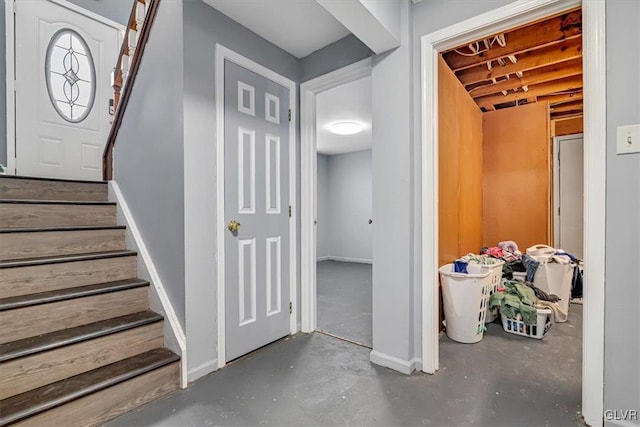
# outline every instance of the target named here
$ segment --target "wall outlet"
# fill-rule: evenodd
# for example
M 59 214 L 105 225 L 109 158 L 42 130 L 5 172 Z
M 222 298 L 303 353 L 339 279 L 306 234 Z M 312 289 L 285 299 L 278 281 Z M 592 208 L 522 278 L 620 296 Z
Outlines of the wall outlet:
M 627 126 L 621 126 L 617 128 L 617 154 L 640 153 L 640 125 L 631 125 Z

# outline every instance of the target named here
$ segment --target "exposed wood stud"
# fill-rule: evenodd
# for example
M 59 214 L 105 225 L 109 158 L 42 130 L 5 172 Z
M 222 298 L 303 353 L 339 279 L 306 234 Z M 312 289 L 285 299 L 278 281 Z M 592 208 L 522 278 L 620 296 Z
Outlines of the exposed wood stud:
M 549 95 L 555 93 L 571 91 L 582 88 L 582 76 L 575 76 L 569 78 L 561 79 L 556 81 L 529 86 L 529 92 L 513 92 L 505 96 L 501 95 L 493 95 L 477 98 L 476 101 L 480 107 L 501 103 L 505 103 L 527 98 L 533 96 Z
M 493 78 L 501 78 L 506 75 L 513 74 L 518 71 L 529 71 L 555 64 L 558 64 L 577 59 L 582 58 L 582 40 L 579 38 L 575 38 L 556 45 L 541 49 L 534 49 L 526 51 L 519 56 L 517 63 L 507 62 L 505 66 L 494 65 L 490 71 L 485 64 L 457 72 L 457 75 L 460 81 L 465 85 L 490 80 Z
M 461 55 L 452 50 L 443 54 L 444 58 L 451 68 L 455 71 L 472 67 L 490 60 L 506 57 L 510 55 L 517 55 L 532 49 L 538 49 L 559 44 L 567 40 L 581 38 L 582 28 L 582 20 L 581 11 L 575 11 L 532 25 L 514 30 L 505 34 L 506 44 L 505 48 L 495 43 L 492 48 L 478 55 L 468 56 Z

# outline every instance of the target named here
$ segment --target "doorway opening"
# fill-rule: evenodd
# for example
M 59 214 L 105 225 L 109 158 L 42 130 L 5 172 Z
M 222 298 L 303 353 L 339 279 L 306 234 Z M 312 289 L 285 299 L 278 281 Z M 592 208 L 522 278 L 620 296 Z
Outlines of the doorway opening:
M 423 370 L 432 373 L 438 370 L 441 356 L 446 357 L 439 343 L 439 317 L 438 268 L 441 264 L 441 221 L 445 220 L 440 206 L 442 187 L 440 181 L 443 177 L 439 142 L 442 123 L 440 116 L 443 102 L 438 93 L 442 64 L 440 54 L 464 46 L 469 50 L 459 50 L 473 58 L 480 51 L 487 60 L 486 50 L 491 48 L 491 42 L 475 44 L 475 42 L 570 12 L 582 6 L 583 22 L 584 64 L 576 68 L 582 71 L 584 99 L 584 240 L 584 321 L 581 328 L 584 339 L 582 350 L 582 414 L 587 424 L 601 423 L 602 406 L 603 368 L 602 352 L 603 348 L 604 300 L 603 290 L 604 252 L 600 246 L 604 240 L 604 156 L 605 124 L 604 119 L 605 91 L 603 2 L 559 2 L 534 3 L 509 5 L 422 37 L 422 58 L 423 108 L 422 112 L 423 172 L 423 245 L 425 286 L 423 292 Z M 491 85 L 499 85 L 507 92 L 495 96 L 485 92 L 477 97 L 492 101 L 491 96 L 499 97 L 505 103 L 515 101 L 514 106 L 503 110 L 535 108 L 535 101 L 528 108 L 526 98 L 546 95 L 536 92 L 534 83 L 513 99 L 506 82 L 490 81 Z M 547 182 L 543 185 L 549 189 L 542 209 L 548 225 L 540 227 L 540 232 L 546 232 L 545 240 L 553 245 L 552 183 Z M 549 158 L 547 169 L 551 170 L 552 143 L 549 132 L 542 155 Z M 494 196 L 483 181 L 480 199 L 476 194 L 475 202 L 485 206 L 485 195 Z M 482 230 L 480 242 L 484 240 L 484 224 L 488 219 L 484 210 L 476 225 Z M 481 114 L 488 115 L 500 112 L 499 101 L 489 104 L 488 110 L 497 109 Z M 511 140 L 528 138 L 527 130 L 511 133 Z M 497 68 L 516 63 L 507 55 L 497 55 L 504 58 L 505 64 L 494 64 Z M 483 180 L 484 162 L 479 162 L 477 179 Z M 505 39 L 495 40 L 499 52 L 503 52 Z M 528 340 L 527 345 L 535 343 L 532 339 L 510 336 L 510 339 Z M 526 251 L 529 243 L 521 243 L 521 250 Z M 511 163 L 519 163 L 522 159 L 513 157 Z M 514 80 L 522 82 L 525 76 L 521 75 Z M 491 74 L 491 69 L 485 65 L 486 74 Z M 480 86 L 478 90 L 482 92 L 489 88 Z M 530 158 L 540 154 L 529 153 Z M 462 91 L 469 94 L 464 85 Z M 478 125 L 484 128 L 484 120 Z M 483 145 L 482 154 L 487 153 Z M 548 121 L 548 129 L 553 128 Z M 508 216 L 509 210 L 503 211 Z
M 373 222 L 371 200 L 371 58 L 360 61 L 301 84 L 301 312 L 301 331 L 307 333 L 318 330 L 371 347 L 371 263 Z M 349 300 L 354 300 L 358 308 L 350 306 Z
M 321 92 L 316 98 L 317 165 L 316 182 L 316 240 L 317 330 L 370 348 L 372 344 L 372 241 L 373 234 L 372 188 L 371 77 L 367 77 Z
M 488 387 L 490 394 L 507 390 L 551 396 L 561 381 L 564 390 L 559 400 L 573 416 L 579 409 L 581 396 L 582 310 L 582 248 L 583 179 L 581 138 L 556 137 L 556 120 L 576 119 L 582 132 L 582 10 L 576 8 L 439 52 L 438 96 L 439 100 L 439 263 L 441 267 L 459 260 L 489 264 L 486 278 L 467 278 L 464 284 L 453 282 L 450 275 L 441 276 L 445 333 L 440 340 L 442 365 L 448 367 L 474 362 L 480 364 L 488 375 L 502 378 L 500 382 Z M 504 356 L 500 364 L 491 363 L 497 353 Z M 461 351 L 461 343 L 475 343 Z M 545 371 L 545 380 L 536 375 Z M 470 287 L 460 294 L 460 286 Z M 560 156 L 553 156 L 555 145 Z M 563 206 L 554 206 L 555 199 Z

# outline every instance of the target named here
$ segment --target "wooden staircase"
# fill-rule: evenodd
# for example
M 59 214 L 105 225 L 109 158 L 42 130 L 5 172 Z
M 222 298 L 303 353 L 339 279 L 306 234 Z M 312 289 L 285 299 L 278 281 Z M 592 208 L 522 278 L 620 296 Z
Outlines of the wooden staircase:
M 116 225 L 116 204 L 107 202 L 107 184 L 0 176 L 0 425 L 51 426 L 87 426 L 98 425 L 179 388 L 179 357 L 163 346 L 163 317 L 149 309 L 149 282 L 137 278 L 136 253 L 125 248 L 125 227 Z

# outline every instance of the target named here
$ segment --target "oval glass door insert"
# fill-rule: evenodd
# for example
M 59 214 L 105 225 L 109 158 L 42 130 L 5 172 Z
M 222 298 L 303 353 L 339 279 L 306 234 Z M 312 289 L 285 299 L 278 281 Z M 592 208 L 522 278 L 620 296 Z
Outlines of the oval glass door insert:
M 59 115 L 68 122 L 77 123 L 85 119 L 91 111 L 95 98 L 95 68 L 89 47 L 81 36 L 76 32 L 70 29 L 62 29 L 55 33 L 50 40 L 46 54 L 45 80 L 48 93 L 53 106 Z

